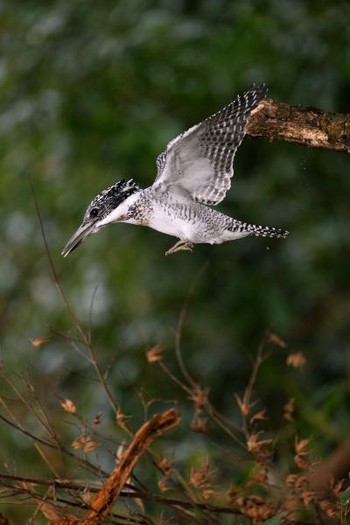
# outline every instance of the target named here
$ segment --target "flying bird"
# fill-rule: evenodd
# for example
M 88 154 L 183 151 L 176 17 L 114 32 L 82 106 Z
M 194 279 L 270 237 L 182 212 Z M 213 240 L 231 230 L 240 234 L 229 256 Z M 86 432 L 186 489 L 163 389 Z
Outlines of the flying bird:
M 230 187 L 233 174 L 233 161 L 235 154 L 245 135 L 245 125 L 249 116 L 266 94 L 267 88 L 262 84 L 252 86 L 249 90 L 239 95 L 224 108 L 170 141 L 165 150 L 157 157 L 157 175 L 154 183 L 144 190 L 132 179 L 127 181 L 123 179 L 97 195 L 88 206 L 82 223 L 63 249 L 62 255 L 67 256 L 89 236 L 99 231 L 109 224 L 116 222 L 123 222 L 138 225 L 144 225 L 179 239 L 174 246 L 167 251 L 166 256 L 182 250 L 192 250 L 194 244 L 203 243 L 218 244 L 250 235 L 281 238 L 288 235 L 287 231 L 272 227 L 250 224 L 230 217 L 211 208 L 222 201 Z

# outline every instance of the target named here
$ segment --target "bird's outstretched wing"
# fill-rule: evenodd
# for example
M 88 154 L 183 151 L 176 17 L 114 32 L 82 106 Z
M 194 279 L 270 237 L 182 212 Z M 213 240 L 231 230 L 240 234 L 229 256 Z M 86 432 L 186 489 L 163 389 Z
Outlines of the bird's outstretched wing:
M 157 159 L 158 173 L 153 188 L 163 188 L 171 192 L 191 198 L 204 204 L 215 205 L 222 201 L 231 185 L 231 180 L 233 173 L 233 160 L 237 149 L 243 140 L 245 124 L 250 113 L 266 95 L 267 89 L 264 84 L 252 86 L 249 90 L 238 96 L 223 109 L 188 130 L 177 137 L 168 144 L 167 149 L 160 154 Z

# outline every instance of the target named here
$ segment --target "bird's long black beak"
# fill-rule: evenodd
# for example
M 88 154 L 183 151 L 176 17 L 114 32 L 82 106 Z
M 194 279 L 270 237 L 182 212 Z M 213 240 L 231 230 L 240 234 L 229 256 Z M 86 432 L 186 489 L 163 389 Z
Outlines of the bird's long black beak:
M 96 223 L 91 223 L 87 224 L 82 224 L 69 240 L 60 254 L 65 257 L 78 247 L 87 237 L 93 233 L 94 225 Z

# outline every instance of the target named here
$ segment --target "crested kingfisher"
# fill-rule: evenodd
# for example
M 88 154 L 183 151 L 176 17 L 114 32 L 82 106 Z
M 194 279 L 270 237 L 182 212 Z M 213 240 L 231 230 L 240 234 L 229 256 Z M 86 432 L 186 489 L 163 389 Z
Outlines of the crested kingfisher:
M 154 183 L 144 190 L 132 179 L 127 181 L 123 179 L 97 195 L 88 206 L 81 225 L 68 242 L 61 253 L 66 257 L 89 236 L 99 231 L 110 223 L 123 222 L 138 225 L 144 225 L 179 239 L 174 246 L 167 251 L 166 256 L 182 250 L 192 250 L 194 244 L 201 243 L 218 244 L 250 235 L 281 238 L 288 235 L 287 231 L 272 227 L 250 224 L 230 217 L 211 208 L 223 200 L 230 187 L 233 174 L 233 160 L 237 149 L 241 143 L 245 134 L 245 124 L 252 111 L 266 95 L 267 89 L 264 84 L 254 85 L 249 90 L 239 95 L 224 108 L 170 141 L 166 149 L 157 157 L 157 175 Z

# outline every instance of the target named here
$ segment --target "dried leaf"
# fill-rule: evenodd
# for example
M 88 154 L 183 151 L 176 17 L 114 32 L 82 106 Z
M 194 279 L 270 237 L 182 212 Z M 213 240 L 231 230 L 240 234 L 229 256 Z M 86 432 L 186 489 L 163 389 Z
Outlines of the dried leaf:
M 207 424 L 205 420 L 199 417 L 195 416 L 192 422 L 191 423 L 190 427 L 193 432 L 196 432 L 206 434 L 208 433 L 208 429 Z
M 245 417 L 246 417 L 249 415 L 251 408 L 249 404 L 247 403 L 245 399 L 241 399 L 238 395 L 239 394 L 235 394 L 235 396 L 237 403 L 242 415 Z
M 72 414 L 76 413 L 76 407 L 74 403 L 69 399 L 65 399 L 61 401 L 61 405 L 64 410 L 68 413 Z
M 342 480 L 338 482 L 335 482 L 333 479 L 331 483 L 331 488 L 334 495 L 337 496 L 341 493 L 343 489 L 344 481 Z
M 161 470 L 166 478 L 168 479 L 172 476 L 173 472 L 173 463 L 168 459 L 164 457 L 163 457 L 157 462 L 158 466 Z
M 101 413 L 100 411 L 94 418 L 93 422 L 95 425 L 99 425 L 101 422 L 103 415 L 102 411 Z
M 168 485 L 168 479 L 166 477 L 162 477 L 158 482 L 158 487 L 161 492 L 164 492 L 170 489 L 170 487 Z
M 278 335 L 274 333 L 270 332 L 268 335 L 268 340 L 281 348 L 285 348 L 287 345 L 285 341 Z
M 247 486 L 252 487 L 259 485 L 267 486 L 269 483 L 268 479 L 268 475 L 265 468 L 264 470 L 260 470 L 253 472 L 249 479 L 247 483 Z
M 30 340 L 32 345 L 34 348 L 38 348 L 42 346 L 50 340 L 50 338 L 46 336 L 47 337 L 39 337 L 32 340 Z
M 258 496 L 252 495 L 238 497 L 236 502 L 239 507 L 240 512 L 244 515 L 250 518 L 252 523 L 256 524 L 271 518 L 276 515 L 276 509 L 273 503 L 267 499 L 264 499 Z
M 79 438 L 75 439 L 72 443 L 72 448 L 77 449 L 81 449 L 84 445 L 85 440 L 85 436 L 80 436 Z
M 300 442 L 297 438 L 295 441 L 295 449 L 297 454 L 300 455 L 305 455 L 309 453 L 309 447 L 310 439 L 301 439 Z
M 87 438 L 85 443 L 83 447 L 83 451 L 87 454 L 94 450 L 98 445 L 99 444 L 95 441 L 89 438 Z
M 296 476 L 296 478 L 295 487 L 297 491 L 306 490 L 309 485 L 309 483 L 308 478 L 302 473 Z
M 300 476 L 297 474 L 291 474 L 287 475 L 285 480 L 287 485 L 290 487 L 291 487 L 295 486 L 297 479 Z
M 92 496 L 91 490 L 87 487 L 85 487 L 82 494 L 82 500 L 87 504 L 89 504 L 91 502 Z
M 306 491 L 303 491 L 301 496 L 305 505 L 305 506 L 309 506 L 309 504 L 313 502 L 315 497 L 315 491 L 308 490 L 304 490 Z
M 208 488 L 204 488 L 202 493 L 203 495 L 204 500 L 207 500 L 215 494 L 214 490 L 210 487 L 206 487 Z
M 150 363 L 158 362 L 158 361 L 162 360 L 163 348 L 160 344 L 159 344 L 152 347 L 148 350 L 147 349 L 146 355 L 147 361 Z
M 98 443 L 87 436 L 82 435 L 80 437 L 73 441 L 72 446 L 75 449 L 82 449 L 84 453 L 88 453 L 95 449 L 98 445 Z
M 250 421 L 251 424 L 256 421 L 261 420 L 266 420 L 267 418 L 265 417 L 266 411 L 266 409 L 264 409 L 259 412 L 253 415 Z
M 339 514 L 340 510 L 340 509 L 339 505 L 335 502 L 330 500 L 324 499 L 319 502 L 319 505 L 320 509 L 326 513 L 328 517 L 333 518 L 334 518 Z
M 118 408 L 116 415 L 116 421 L 118 425 L 119 425 L 121 429 L 127 431 L 127 423 L 126 425 L 127 416 L 122 412 L 120 408 Z
M 272 440 L 270 439 L 260 440 L 259 437 L 260 433 L 253 433 L 251 434 L 250 434 L 247 440 L 247 445 L 248 451 L 254 454 L 266 456 L 269 452 L 270 444 L 271 446 Z
M 283 419 L 289 422 L 293 421 L 293 416 L 295 409 L 295 402 L 294 398 L 290 398 L 283 408 Z
M 297 353 L 292 353 L 288 355 L 287 360 L 287 365 L 291 366 L 295 368 L 301 368 L 305 365 L 306 361 L 306 359 L 303 353 L 301 352 L 295 352 Z
M 201 386 L 196 386 L 191 392 L 190 399 L 194 402 L 196 410 L 202 410 L 208 401 L 208 399 L 209 389 L 200 387 Z
M 201 490 L 204 499 L 208 499 L 215 493 L 212 486 L 211 479 L 214 473 L 214 470 L 210 470 L 209 465 L 209 460 L 206 458 L 202 466 L 198 469 L 192 468 L 191 470 L 189 483 L 197 489 Z

